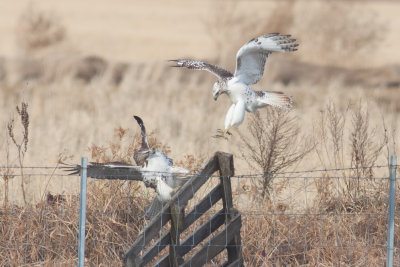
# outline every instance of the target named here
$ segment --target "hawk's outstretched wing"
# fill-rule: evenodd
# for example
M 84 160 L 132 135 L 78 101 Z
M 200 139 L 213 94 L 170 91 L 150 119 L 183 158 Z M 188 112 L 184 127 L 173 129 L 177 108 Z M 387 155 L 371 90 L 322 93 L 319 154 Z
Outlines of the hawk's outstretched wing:
M 204 70 L 208 71 L 212 73 L 220 79 L 229 78 L 234 76 L 231 72 L 220 66 L 211 64 L 204 62 L 195 60 L 185 59 L 177 59 L 175 60 L 170 60 L 168 61 L 174 62 L 178 63 L 177 64 L 171 67 L 185 67 L 189 69 Z
M 92 178 L 103 179 L 115 179 L 130 180 L 143 181 L 142 168 L 138 166 L 134 166 L 124 163 L 120 162 L 98 163 L 92 163 L 88 164 L 87 169 L 87 176 Z M 81 165 L 73 165 L 69 166 L 62 167 L 71 175 L 78 175 L 82 169 Z
M 279 35 L 279 33 L 270 33 L 251 40 L 239 49 L 236 56 L 236 65 L 235 76 L 242 82 L 248 85 L 257 83 L 262 78 L 266 61 L 270 53 L 275 52 L 285 52 L 296 51 L 298 44 L 295 43 L 296 39 L 291 39 L 289 35 Z

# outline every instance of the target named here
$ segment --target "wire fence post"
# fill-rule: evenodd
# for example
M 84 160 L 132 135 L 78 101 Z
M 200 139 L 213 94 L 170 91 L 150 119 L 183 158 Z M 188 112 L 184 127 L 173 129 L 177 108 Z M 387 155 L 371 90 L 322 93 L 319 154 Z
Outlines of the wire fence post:
M 387 249 L 387 262 L 386 266 L 388 267 L 392 267 L 393 265 L 394 240 L 394 224 L 395 206 L 395 202 L 396 196 L 395 198 L 396 184 L 396 156 L 391 156 L 390 161 L 390 173 L 389 180 L 390 178 L 389 193 L 388 218 L 388 226 Z
M 86 211 L 86 204 L 87 182 L 87 159 L 86 157 L 82 157 L 81 164 L 82 167 L 81 172 L 81 177 L 80 198 L 80 206 L 79 227 L 79 238 L 78 259 L 78 267 L 83 267 L 84 265 L 84 261 L 85 255 L 84 257 L 85 245 L 85 233 Z

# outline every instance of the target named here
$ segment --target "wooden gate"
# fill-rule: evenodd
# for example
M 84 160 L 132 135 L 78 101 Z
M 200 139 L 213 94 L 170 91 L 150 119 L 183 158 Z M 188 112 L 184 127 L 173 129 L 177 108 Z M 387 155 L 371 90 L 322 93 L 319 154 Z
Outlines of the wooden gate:
M 241 240 L 240 236 L 241 220 L 241 214 L 233 207 L 230 177 L 234 175 L 233 155 L 221 152 L 217 152 L 207 163 L 200 173 L 195 175 L 178 190 L 169 203 L 164 206 L 162 212 L 152 219 L 150 223 L 143 229 L 134 243 L 125 255 L 124 262 L 126 266 L 144 266 L 153 260 L 165 247 L 169 246 L 169 253 L 157 261 L 153 266 L 200 266 L 208 262 L 225 249 L 227 249 L 228 258 L 226 262 L 223 266 L 243 266 L 241 250 Z M 215 171 L 220 171 L 220 183 L 216 186 L 198 203 L 185 216 L 184 209 L 186 204 Z M 223 208 L 203 224 L 188 237 L 180 242 L 180 234 L 184 231 L 215 204 L 222 198 L 223 204 Z M 212 237 L 193 255 L 185 261 L 182 256 L 184 256 L 219 228 L 225 223 L 225 228 Z M 152 246 L 148 248 L 139 255 L 142 250 L 159 234 L 163 226 L 170 221 L 170 229 L 159 238 Z

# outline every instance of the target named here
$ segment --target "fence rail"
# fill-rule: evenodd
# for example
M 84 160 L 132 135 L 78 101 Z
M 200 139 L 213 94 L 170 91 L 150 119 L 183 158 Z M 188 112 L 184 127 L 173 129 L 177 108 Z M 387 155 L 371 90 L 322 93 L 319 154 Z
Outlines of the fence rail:
M 275 175 L 268 194 L 263 198 L 259 198 L 257 182 L 264 174 L 244 174 L 230 176 L 234 204 L 241 214 L 242 236 L 241 245 L 229 245 L 233 248 L 241 248 L 245 265 L 327 265 L 332 264 L 374 266 L 387 264 L 400 265 L 400 226 L 392 222 L 400 217 L 395 211 L 396 205 L 388 203 L 400 203 L 391 181 L 399 165 L 392 163 L 391 174 L 387 165 L 364 167 L 373 170 L 374 176 L 356 176 L 352 172 L 356 168 L 342 168 L 284 172 Z M 0 266 L 49 264 L 55 266 L 76 265 L 78 261 L 79 203 L 79 180 L 75 177 L 67 176 L 55 167 L 34 167 L 24 168 L 24 175 L 31 202 L 26 206 L 21 201 L 19 168 L 7 169 L 14 172 L 8 176 L 8 197 L 6 201 L 6 183 L 4 177 L 7 170 L 4 166 L 0 171 L 3 177 L 0 181 Z M 149 201 L 149 193 L 135 182 L 111 181 L 98 182 L 89 178 L 87 186 L 87 207 L 85 261 L 92 264 L 119 265 L 147 222 L 141 216 Z M 200 209 L 187 213 L 185 218 L 200 216 L 200 221 L 194 224 L 196 228 L 209 232 L 221 223 L 221 200 L 217 206 L 210 205 L 215 201 L 217 186 L 220 182 L 220 175 L 210 175 L 208 180 L 197 192 L 203 197 L 188 201 L 188 210 L 201 202 L 212 207 L 207 212 Z M 139 255 L 148 262 L 158 252 L 165 253 L 157 260 L 162 261 L 167 256 L 168 231 L 160 226 L 157 232 L 162 242 L 150 244 L 155 248 Z M 192 248 L 194 243 L 183 234 L 179 245 L 184 251 Z M 214 258 L 210 265 L 223 264 L 228 255 Z M 198 251 L 208 249 L 210 244 L 202 242 L 197 245 Z M 215 245 L 223 250 L 229 242 L 224 242 Z M 56 183 L 64 183 L 63 190 L 57 191 Z M 36 198 L 32 192 L 41 189 Z M 351 194 L 358 191 L 358 195 Z

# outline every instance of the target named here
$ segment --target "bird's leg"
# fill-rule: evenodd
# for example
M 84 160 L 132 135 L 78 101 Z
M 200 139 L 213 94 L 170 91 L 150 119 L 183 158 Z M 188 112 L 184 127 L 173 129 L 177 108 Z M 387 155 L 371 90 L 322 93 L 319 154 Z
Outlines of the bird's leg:
M 233 134 L 228 130 L 232 127 L 228 127 L 228 128 L 224 130 L 221 129 L 217 129 L 217 134 L 212 137 L 216 138 L 225 138 L 223 139 L 228 140 L 228 137 Z

